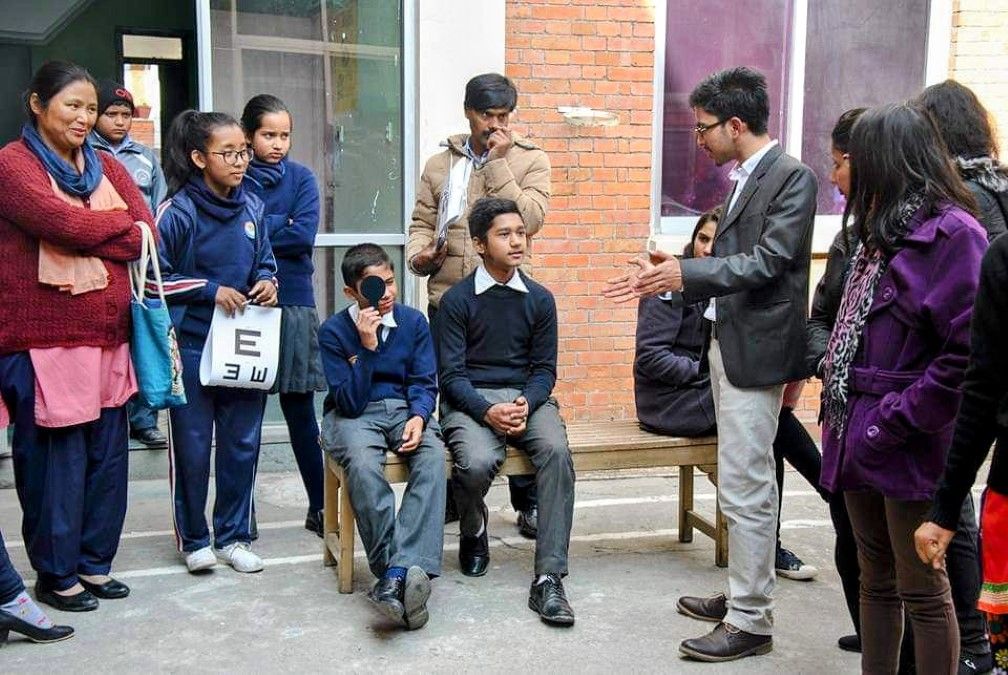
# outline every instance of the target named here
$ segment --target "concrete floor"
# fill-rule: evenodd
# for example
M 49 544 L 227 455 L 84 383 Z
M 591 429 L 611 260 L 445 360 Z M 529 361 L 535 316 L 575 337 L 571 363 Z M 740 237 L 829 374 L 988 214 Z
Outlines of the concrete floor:
M 298 476 L 291 473 L 261 475 L 256 494 L 261 536 L 255 548 L 268 564 L 262 573 L 244 576 L 222 566 L 199 578 L 188 574 L 174 551 L 166 481 L 138 480 L 130 482 L 130 509 L 113 574 L 132 586 L 132 596 L 122 601 L 103 601 L 98 611 L 82 614 L 51 612 L 51 616 L 78 629 L 74 639 L 54 645 L 34 645 L 15 637 L 0 653 L 0 670 L 7 672 L 404 672 L 612 672 L 795 673 L 857 673 L 858 656 L 837 650 L 836 638 L 851 631 L 832 561 L 832 532 L 825 506 L 797 474 L 788 472 L 784 508 L 784 544 L 822 572 L 813 582 L 780 581 L 777 587 L 775 650 L 769 655 L 723 665 L 698 664 L 679 659 L 678 641 L 705 633 L 711 626 L 676 614 L 675 601 L 680 594 L 707 594 L 723 590 L 726 573 L 713 565 L 713 543 L 699 533 L 691 544 L 679 544 L 675 533 L 676 479 L 669 473 L 639 472 L 608 479 L 588 475 L 578 480 L 570 575 L 565 585 L 578 619 L 573 629 L 547 628 L 526 606 L 533 543 L 518 537 L 504 484 L 495 484 L 490 493 L 492 563 L 487 577 L 472 580 L 457 573 L 457 524 L 446 528 L 445 574 L 434 582 L 430 624 L 410 634 L 386 625 L 363 596 L 372 581 L 358 543 L 354 594 L 338 594 L 334 571 L 321 565 L 320 540 L 302 529 L 305 500 Z M 0 524 L 15 564 L 31 584 L 32 573 L 19 538 L 20 513 L 14 490 L 0 490 Z M 697 477 L 698 505 L 714 509 L 711 486 Z

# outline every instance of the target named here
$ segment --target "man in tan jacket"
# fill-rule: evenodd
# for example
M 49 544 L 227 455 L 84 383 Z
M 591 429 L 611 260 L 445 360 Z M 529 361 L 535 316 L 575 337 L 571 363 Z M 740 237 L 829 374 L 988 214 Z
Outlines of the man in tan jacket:
M 532 143 L 513 134 L 508 127 L 517 101 L 517 90 L 509 79 L 497 73 L 487 73 L 472 78 L 465 87 L 464 114 L 469 123 L 470 133 L 452 136 L 442 143 L 445 149 L 429 158 L 422 173 L 410 227 L 406 253 L 409 268 L 415 275 L 428 277 L 428 317 L 435 332 L 437 308 L 443 292 L 478 268 L 481 259 L 474 250 L 468 227 L 468 212 L 473 203 L 486 196 L 510 199 L 517 203 L 530 238 L 542 228 L 550 194 L 550 164 L 546 154 Z M 518 513 L 518 528 L 525 537 L 536 538 L 537 516 L 534 476 L 512 477 L 510 483 L 512 504 Z M 455 510 L 449 491 L 449 514 Z M 523 270 L 529 272 L 527 260 Z

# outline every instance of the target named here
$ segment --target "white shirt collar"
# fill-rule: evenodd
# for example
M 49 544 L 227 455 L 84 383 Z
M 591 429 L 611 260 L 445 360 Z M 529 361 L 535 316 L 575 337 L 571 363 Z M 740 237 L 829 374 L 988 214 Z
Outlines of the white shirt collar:
M 530 292 L 516 269 L 513 274 L 506 284 L 501 284 L 492 277 L 482 264 L 477 269 L 475 273 L 474 283 L 475 287 L 475 294 L 479 295 L 495 285 L 502 285 L 523 293 Z
M 390 328 L 396 328 L 397 324 L 394 318 L 394 308 L 393 310 L 382 316 L 381 317 L 380 325 Z M 351 319 L 356 322 L 360 312 L 360 307 L 355 303 L 348 307 L 348 311 Z
M 729 173 L 729 179 L 735 181 L 739 180 L 750 175 L 762 159 L 774 146 L 779 145 L 776 139 L 769 142 L 743 162 L 736 165 Z

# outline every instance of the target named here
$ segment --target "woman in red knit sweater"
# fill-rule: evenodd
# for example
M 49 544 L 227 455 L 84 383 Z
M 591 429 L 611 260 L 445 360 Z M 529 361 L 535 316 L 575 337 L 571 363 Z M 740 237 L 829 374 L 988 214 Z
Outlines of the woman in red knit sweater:
M 137 389 L 128 346 L 130 325 L 127 263 L 139 257 L 140 236 L 136 221 L 153 222 L 151 213 L 126 170 L 111 156 L 95 152 L 85 140 L 97 117 L 96 82 L 84 68 L 64 62 L 48 62 L 36 72 L 25 97 L 26 122 L 20 139 L 0 148 L 0 318 L 0 395 L 14 425 L 13 457 L 17 490 L 23 511 L 22 530 L 30 562 L 37 573 L 36 598 L 65 612 L 96 610 L 99 598 L 123 598 L 130 588 L 108 576 L 119 541 L 126 508 L 128 436 L 124 405 Z

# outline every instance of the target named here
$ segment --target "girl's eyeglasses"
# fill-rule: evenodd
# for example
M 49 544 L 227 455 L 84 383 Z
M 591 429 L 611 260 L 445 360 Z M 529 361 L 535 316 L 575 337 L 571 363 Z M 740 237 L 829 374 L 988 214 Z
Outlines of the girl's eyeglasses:
M 252 151 L 248 148 L 241 150 L 215 151 L 208 153 L 220 156 L 225 163 L 232 166 L 236 166 L 242 161 L 248 160 L 251 157 Z

